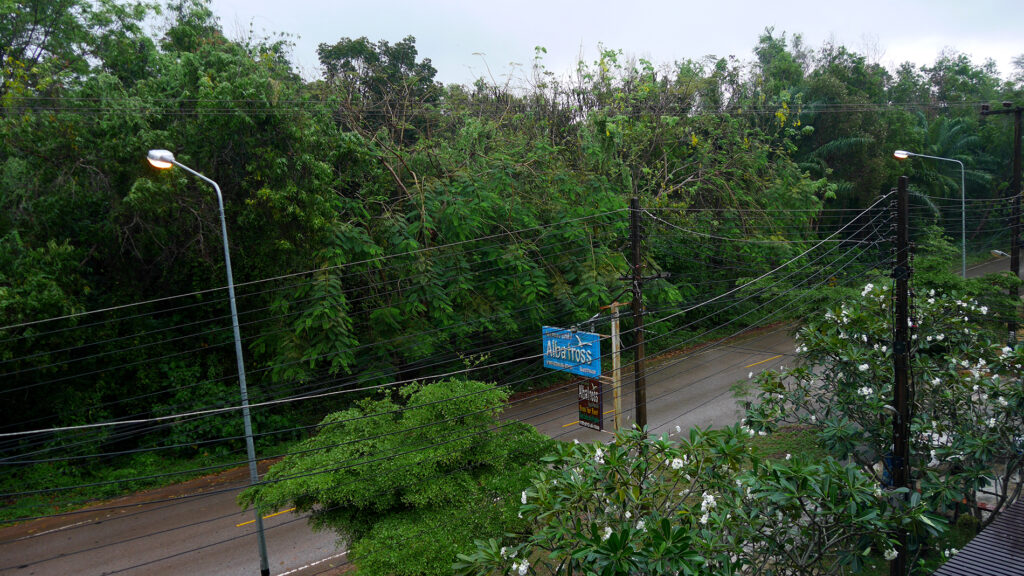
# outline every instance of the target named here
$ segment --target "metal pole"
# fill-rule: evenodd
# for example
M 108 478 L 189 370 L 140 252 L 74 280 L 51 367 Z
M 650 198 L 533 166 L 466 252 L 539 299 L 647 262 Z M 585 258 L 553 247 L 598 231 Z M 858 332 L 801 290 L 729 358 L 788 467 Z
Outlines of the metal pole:
M 251 484 L 256 485 L 259 480 L 250 415 L 242 348 L 233 279 L 223 199 L 221 191 L 217 183 L 175 160 L 171 161 L 175 165 L 208 183 L 214 188 L 217 196 L 222 234 L 231 313 L 237 365 L 240 387 L 244 429 L 249 466 Z M 259 510 L 254 508 L 255 520 L 257 531 L 260 560 L 260 576 L 269 576 L 270 572 L 263 525 Z
M 644 327 L 644 313 L 642 289 L 643 280 L 642 271 L 640 220 L 640 206 L 638 197 L 632 197 L 630 203 L 630 220 L 632 251 L 632 282 L 633 300 L 632 305 L 634 321 L 635 342 L 634 347 L 634 374 L 636 425 L 643 430 L 647 424 Z
M 893 344 L 894 382 L 893 405 L 896 411 L 893 422 L 893 454 L 890 474 L 895 488 L 909 487 L 909 356 L 910 352 L 909 315 L 909 280 L 911 273 L 909 265 L 909 228 L 907 176 L 900 176 L 898 183 L 897 200 L 896 260 L 892 275 L 896 284 L 894 296 L 894 329 Z M 890 561 L 890 576 L 902 576 L 906 575 L 907 533 L 902 527 L 897 527 L 897 557 Z
M 960 161 L 955 159 L 915 153 L 907 151 L 898 151 L 901 153 L 909 156 L 939 160 L 957 163 L 959 165 L 961 173 L 961 229 L 962 277 L 966 279 L 966 213 L 965 190 L 965 165 Z M 903 158 L 901 155 L 897 158 Z
M 966 214 L 965 191 L 965 172 L 964 165 L 958 161 L 961 169 L 961 216 L 962 238 L 962 278 L 966 279 L 967 266 L 966 265 Z
M 611 305 L 611 312 L 612 316 L 611 325 L 611 337 L 613 370 L 612 374 L 613 380 L 613 398 L 614 420 L 614 427 L 617 432 L 621 427 L 621 423 L 620 419 L 621 411 L 621 351 L 620 332 L 618 310 L 619 303 L 614 301 Z

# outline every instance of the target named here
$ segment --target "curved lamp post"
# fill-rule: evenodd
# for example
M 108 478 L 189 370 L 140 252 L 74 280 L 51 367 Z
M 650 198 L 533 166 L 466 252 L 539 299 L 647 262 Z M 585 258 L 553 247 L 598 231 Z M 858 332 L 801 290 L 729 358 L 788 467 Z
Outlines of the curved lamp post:
M 903 150 L 896 150 L 892 155 L 899 160 L 903 160 L 911 156 L 945 161 L 954 162 L 960 166 L 961 174 L 961 217 L 962 239 L 962 277 L 966 279 L 966 229 L 965 184 L 965 170 L 962 162 L 954 159 L 915 153 Z
M 198 172 L 182 164 L 176 160 L 173 153 L 167 150 L 149 150 L 147 157 L 149 162 L 154 168 L 167 169 L 176 166 L 211 185 L 214 189 L 217 196 L 223 243 L 235 348 L 241 395 L 242 410 L 251 484 L 258 483 L 258 472 L 254 447 L 243 357 L 234 287 L 222 193 L 217 183 Z M 262 520 L 259 510 L 254 508 L 260 558 L 261 576 L 269 576 L 269 566 Z

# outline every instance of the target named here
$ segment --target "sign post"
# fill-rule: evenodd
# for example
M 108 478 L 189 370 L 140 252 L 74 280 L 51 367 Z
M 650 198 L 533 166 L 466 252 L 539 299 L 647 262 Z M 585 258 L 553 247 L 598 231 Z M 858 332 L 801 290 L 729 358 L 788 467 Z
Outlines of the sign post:
M 602 386 L 600 380 L 581 380 L 578 384 L 579 424 L 584 427 L 596 430 L 602 430 L 603 420 L 603 401 Z
M 542 329 L 543 341 L 543 361 L 546 368 L 568 372 L 586 378 L 578 383 L 579 425 L 601 431 L 603 422 L 603 394 L 601 380 L 600 334 L 547 326 Z
M 595 379 L 601 377 L 600 352 L 600 334 L 546 326 L 543 329 L 543 351 L 544 367 L 569 372 L 583 377 Z

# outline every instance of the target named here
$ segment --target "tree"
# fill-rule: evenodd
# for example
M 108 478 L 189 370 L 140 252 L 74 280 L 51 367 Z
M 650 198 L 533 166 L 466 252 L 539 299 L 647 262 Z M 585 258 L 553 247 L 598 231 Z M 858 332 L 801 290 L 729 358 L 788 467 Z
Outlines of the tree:
M 335 530 L 341 538 L 351 543 L 350 557 L 365 574 L 447 574 L 456 553 L 470 545 L 473 538 L 497 536 L 522 524 L 517 517 L 519 494 L 547 448 L 547 441 L 528 425 L 497 421 L 508 395 L 506 391 L 478 381 L 446 380 L 424 385 L 412 384 L 360 402 L 352 408 L 329 415 L 321 423 L 317 435 L 301 443 L 295 452 L 271 468 L 260 484 L 241 493 L 240 501 L 264 512 L 292 505 L 310 514 L 314 527 Z
M 478 539 L 472 552 L 460 555 L 455 567 L 457 574 L 485 576 L 514 573 L 622 575 L 631 574 L 768 574 L 791 575 L 836 574 L 858 569 L 872 549 L 877 553 L 892 548 L 886 530 L 892 521 L 927 531 L 933 522 L 919 507 L 898 512 L 891 508 L 876 482 L 853 467 L 830 459 L 818 463 L 795 456 L 775 461 L 753 458 L 745 441 L 752 430 L 736 427 L 722 430 L 694 430 L 678 438 L 649 438 L 642 430 L 620 430 L 611 444 L 563 444 L 555 455 L 543 459 L 547 467 L 535 475 L 530 488 L 522 492 L 520 514 L 529 522 L 527 530 L 500 538 Z
M 999 511 L 1019 497 L 1020 487 L 1011 480 L 1024 470 L 1019 438 L 1024 437 L 1024 390 L 1021 381 L 1024 347 L 1004 347 L 994 339 L 1004 329 L 994 327 L 990 312 L 1004 305 L 1005 300 L 990 283 L 992 279 L 963 282 L 954 280 L 950 289 L 919 284 L 915 291 L 911 359 L 912 384 L 911 459 L 908 463 L 923 499 L 931 509 L 952 514 L 971 513 L 984 525 L 995 518 L 980 505 L 983 490 L 995 495 L 985 506 L 990 513 Z M 890 388 L 893 381 L 891 330 L 890 324 L 892 299 L 888 286 L 868 283 L 858 295 L 849 296 L 817 318 L 809 318 L 798 338 L 799 367 L 779 372 L 767 371 L 757 376 L 757 400 L 748 412 L 747 425 L 756 430 L 773 430 L 783 422 L 812 427 L 834 457 L 857 462 L 862 472 L 884 483 L 889 473 L 886 459 L 890 451 L 892 433 Z

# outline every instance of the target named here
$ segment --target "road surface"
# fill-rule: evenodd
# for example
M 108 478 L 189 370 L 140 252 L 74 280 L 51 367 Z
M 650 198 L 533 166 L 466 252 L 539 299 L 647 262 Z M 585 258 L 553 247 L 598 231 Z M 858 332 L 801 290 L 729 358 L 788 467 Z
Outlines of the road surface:
M 49 518 L 0 529 L 0 574 L 16 576 L 124 574 L 250 576 L 259 574 L 259 564 L 251 512 L 241 512 L 235 502 L 237 490 L 247 482 L 244 468 L 223 474 L 126 497 L 70 515 Z M 719 427 L 733 424 L 741 418 L 742 406 L 734 391 L 737 383 L 747 382 L 751 373 L 791 363 L 794 347 L 789 326 L 775 326 L 742 336 L 706 350 L 689 351 L 652 361 L 648 367 L 648 424 L 655 435 L 693 427 Z M 313 533 L 303 518 L 288 512 L 265 519 L 271 574 L 279 576 L 303 576 L 337 572 L 347 559 L 332 533 Z M 503 417 L 526 420 L 551 437 L 584 441 L 607 440 L 608 433 L 586 429 L 576 425 L 576 388 L 525 397 L 512 403 Z M 622 401 L 624 424 L 632 423 L 634 396 L 627 372 Z M 1008 269 L 1006 258 L 970 268 L 971 276 Z M 606 413 L 612 409 L 611 392 L 605 392 Z M 139 503 L 177 497 L 183 499 L 147 504 Z

